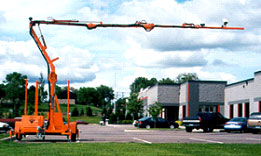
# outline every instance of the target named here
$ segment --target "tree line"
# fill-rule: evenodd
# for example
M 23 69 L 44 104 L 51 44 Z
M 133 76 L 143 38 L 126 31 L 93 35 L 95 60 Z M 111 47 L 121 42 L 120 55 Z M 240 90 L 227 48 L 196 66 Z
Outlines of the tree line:
M 178 75 L 176 79 L 166 78 L 159 80 L 155 78 L 149 79 L 145 77 L 137 77 L 134 81 L 130 86 L 130 93 L 129 97 L 117 99 L 116 101 L 113 101 L 115 96 L 114 94 L 114 90 L 110 87 L 103 85 L 96 87 L 81 87 L 77 89 L 70 87 L 70 97 L 75 99 L 77 104 L 92 106 L 94 106 L 102 109 L 102 114 L 106 114 L 106 117 L 111 119 L 111 121 L 128 120 L 141 118 L 143 114 L 143 103 L 138 98 L 138 93 L 141 88 L 146 88 L 153 85 L 157 84 L 175 84 L 182 83 L 188 80 L 199 80 L 197 74 L 193 73 L 184 73 L 179 75 Z M 24 104 L 25 92 L 25 79 L 27 79 L 27 76 L 16 72 L 12 72 L 14 73 L 7 74 L 5 79 L 1 85 L 0 83 L 0 105 L 4 100 L 12 106 L 12 110 L 13 116 L 19 116 L 23 114 L 19 108 L 23 108 Z M 44 88 L 45 84 L 42 73 L 41 72 L 39 79 L 38 79 L 40 83 L 39 88 L 39 103 L 46 103 L 48 98 L 47 92 Z M 34 109 L 35 86 L 33 85 L 28 87 L 28 105 L 29 113 L 32 113 Z M 59 99 L 67 99 L 67 87 L 61 87 L 56 84 L 55 91 L 56 89 L 56 94 Z M 0 115 L 2 113 L 0 110 Z

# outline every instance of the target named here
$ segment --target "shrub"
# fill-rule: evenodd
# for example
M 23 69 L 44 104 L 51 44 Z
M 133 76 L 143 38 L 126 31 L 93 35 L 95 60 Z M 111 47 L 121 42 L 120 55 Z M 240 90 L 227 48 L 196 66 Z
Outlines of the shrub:
M 109 117 L 109 123 L 116 123 L 117 121 L 117 116 L 113 113 L 111 113 Z
M 127 115 L 125 119 L 128 120 L 132 120 L 133 119 L 130 113 L 127 113 Z
M 121 124 L 132 124 L 134 122 L 131 120 L 122 120 L 118 122 Z
M 81 109 L 80 116 L 84 116 L 84 111 L 85 110 Z
M 93 114 L 92 115 L 92 111 L 91 107 L 88 106 L 86 109 L 86 113 L 87 111 L 86 115 L 88 116 L 92 116 Z
M 72 112 L 72 116 L 79 116 L 79 112 L 77 108 L 78 107 L 74 107 L 73 111 Z
M 96 115 L 97 117 L 98 113 L 95 109 L 94 114 L 95 117 Z

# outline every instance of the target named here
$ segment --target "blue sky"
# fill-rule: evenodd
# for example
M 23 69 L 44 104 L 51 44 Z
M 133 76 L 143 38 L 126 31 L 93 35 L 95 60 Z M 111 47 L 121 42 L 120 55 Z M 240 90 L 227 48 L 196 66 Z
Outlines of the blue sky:
M 141 76 L 160 79 L 168 77 L 174 79 L 178 74 L 186 72 L 196 72 L 201 80 L 224 80 L 230 83 L 253 77 L 253 73 L 260 70 L 261 60 L 260 46 L 261 38 L 260 20 L 261 12 L 261 2 L 252 0 L 235 0 L 231 1 L 223 0 L 214 1 L 204 0 L 127 0 L 47 0 L 43 1 L 35 0 L 12 0 L 1 2 L 0 11 L 0 81 L 4 80 L 6 74 L 16 71 L 27 75 L 31 81 L 37 79 L 42 71 L 46 78 L 46 65 L 40 53 L 28 32 L 29 22 L 28 18 L 32 17 L 36 20 L 46 20 L 50 16 L 56 19 L 76 19 L 84 21 L 103 21 L 103 23 L 134 23 L 142 19 L 156 24 L 181 24 L 185 22 L 198 24 L 203 23 L 212 26 L 222 26 L 222 18 L 227 18 L 229 22 L 228 26 L 236 26 L 245 27 L 245 31 L 225 30 L 200 30 L 178 29 L 155 29 L 148 33 L 141 29 L 115 29 L 115 28 L 88 30 L 86 28 L 44 25 L 40 26 L 48 46 L 47 50 L 51 58 L 59 57 L 60 59 L 55 63 L 58 76 L 58 82 L 62 84 L 69 79 L 74 87 L 95 87 L 103 84 L 112 87 L 119 92 L 129 92 L 129 86 L 135 78 Z

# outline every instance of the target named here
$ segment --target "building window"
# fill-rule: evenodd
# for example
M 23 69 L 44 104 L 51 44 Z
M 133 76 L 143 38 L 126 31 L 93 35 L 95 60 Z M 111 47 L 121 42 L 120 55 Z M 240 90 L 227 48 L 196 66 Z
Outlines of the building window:
M 233 105 L 232 103 L 229 107 L 229 112 L 230 110 L 229 117 L 232 118 L 234 117 L 234 112 Z
M 216 112 L 217 110 L 217 106 L 209 106 L 203 105 L 205 106 L 200 106 L 199 108 L 199 112 Z
M 238 104 L 238 117 L 242 117 L 242 104 Z

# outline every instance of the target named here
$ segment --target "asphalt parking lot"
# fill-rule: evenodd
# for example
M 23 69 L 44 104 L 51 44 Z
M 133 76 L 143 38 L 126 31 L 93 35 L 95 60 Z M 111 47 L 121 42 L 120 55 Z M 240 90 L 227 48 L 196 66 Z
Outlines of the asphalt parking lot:
M 118 142 L 127 143 L 131 142 L 140 143 L 146 143 L 150 144 L 155 143 L 215 143 L 219 144 L 230 143 L 261 143 L 261 134 L 243 133 L 236 132 L 232 133 L 228 133 L 216 130 L 212 133 L 204 133 L 199 130 L 195 130 L 191 133 L 187 133 L 184 129 L 164 130 L 153 130 L 139 129 L 135 128 L 131 125 L 115 125 L 103 126 L 92 124 L 88 125 L 79 125 L 80 132 L 80 136 L 77 142 L 85 143 L 106 142 Z M 46 136 L 45 141 L 39 139 L 34 136 L 27 136 L 29 137 L 23 138 L 21 142 L 29 143 L 32 142 L 67 142 L 67 138 L 64 136 Z

